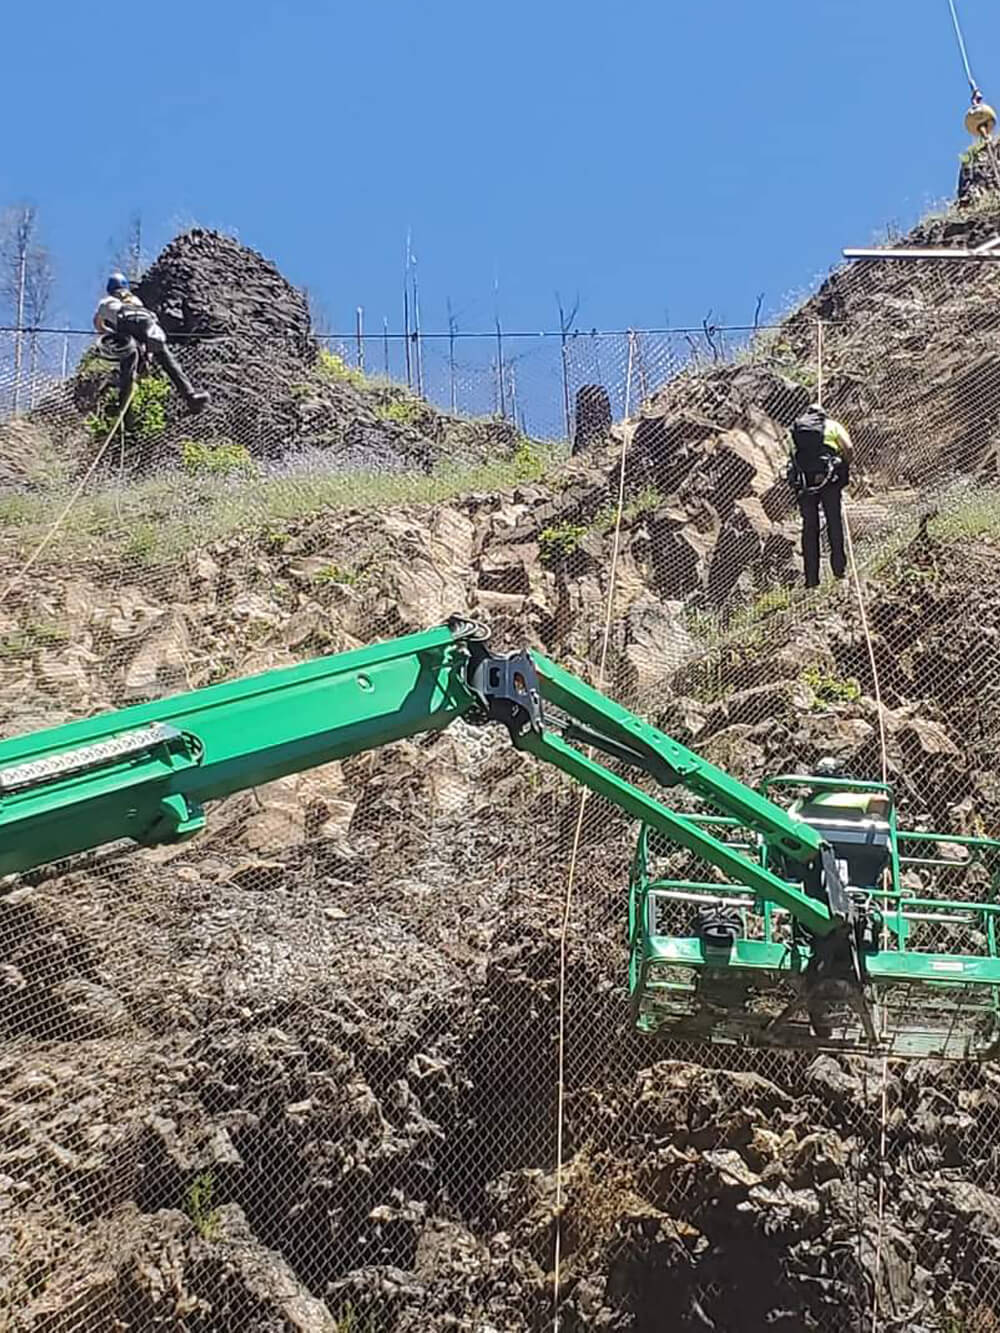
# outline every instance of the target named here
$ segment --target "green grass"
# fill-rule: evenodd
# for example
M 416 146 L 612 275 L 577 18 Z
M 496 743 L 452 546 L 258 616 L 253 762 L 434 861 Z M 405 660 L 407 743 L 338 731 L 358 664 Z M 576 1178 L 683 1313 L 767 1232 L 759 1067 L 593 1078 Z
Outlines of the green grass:
M 931 519 L 928 524 L 928 534 L 941 541 L 968 540 L 985 536 L 1000 537 L 1000 492 L 978 491 L 973 497 Z
M 20 657 L 29 655 L 38 650 L 63 644 L 69 639 L 69 632 L 66 626 L 54 621 L 42 620 L 28 620 L 26 623 L 0 639 L 0 657 Z
M 375 1333 L 375 1324 L 373 1315 L 363 1320 L 361 1316 L 357 1314 L 353 1306 L 349 1304 L 345 1307 L 343 1312 L 339 1317 L 335 1325 L 336 1333 Z
M 641 492 L 631 500 L 624 504 L 622 511 L 622 524 L 632 523 L 643 514 L 653 511 L 663 503 L 664 497 L 657 487 L 651 485 L 643 488 Z M 608 504 L 597 511 L 591 523 L 591 529 L 606 533 L 614 530 L 618 511 L 617 504 Z
M 687 610 L 684 615 L 685 624 L 690 633 L 708 644 L 736 638 L 743 642 L 754 642 L 764 622 L 781 612 L 788 610 L 792 604 L 792 589 L 786 585 L 779 585 L 762 591 L 750 604 L 736 608 L 727 615 L 698 610 Z
M 361 473 L 277 478 L 248 477 L 239 487 L 213 474 L 176 474 L 142 480 L 120 491 L 110 487 L 79 498 L 49 550 L 51 558 L 58 561 L 135 559 L 155 565 L 236 533 L 261 533 L 271 545 L 288 541 L 284 525 L 326 509 L 382 509 L 397 505 L 425 505 L 450 501 L 466 493 L 503 490 L 525 481 L 542 479 L 559 458 L 559 452 L 524 442 L 511 458 L 471 467 L 442 466 L 433 473 L 365 474 Z M 57 492 L 0 497 L 0 536 L 15 544 L 19 555 L 28 555 L 46 533 L 63 497 Z

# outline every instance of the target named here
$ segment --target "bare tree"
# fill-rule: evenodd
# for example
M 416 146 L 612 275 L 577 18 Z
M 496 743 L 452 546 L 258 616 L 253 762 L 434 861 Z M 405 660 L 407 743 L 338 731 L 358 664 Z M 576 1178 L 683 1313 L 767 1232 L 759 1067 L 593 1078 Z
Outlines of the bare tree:
M 48 250 L 38 245 L 32 252 L 26 271 L 25 292 L 25 310 L 29 333 L 29 364 L 30 406 L 34 406 L 37 387 L 39 338 L 39 329 L 45 325 L 50 312 L 54 285 L 54 269 Z
M 560 295 L 556 291 L 556 300 L 559 313 L 565 425 L 567 440 L 571 440 L 573 433 L 571 415 L 568 358 L 568 338 L 579 309 L 580 299 L 578 293 L 571 309 L 567 313 Z
M 137 211 L 130 218 L 123 234 L 109 241 L 108 246 L 109 257 L 113 266 L 124 273 L 131 283 L 139 282 L 147 266 L 148 256 L 145 246 L 145 236 L 141 212 Z
M 449 342 L 449 359 L 450 401 L 451 411 L 454 415 L 457 410 L 455 343 L 458 329 L 457 319 L 453 311 L 451 298 L 447 297 L 447 306 Z
M 30 326 L 34 358 L 37 351 L 37 327 L 47 313 L 51 299 L 53 280 L 51 257 L 40 241 L 37 210 L 34 205 L 23 203 L 6 210 L 0 219 L 0 296 L 14 328 L 14 378 L 11 408 L 16 412 L 19 406 L 23 373 L 24 332 Z

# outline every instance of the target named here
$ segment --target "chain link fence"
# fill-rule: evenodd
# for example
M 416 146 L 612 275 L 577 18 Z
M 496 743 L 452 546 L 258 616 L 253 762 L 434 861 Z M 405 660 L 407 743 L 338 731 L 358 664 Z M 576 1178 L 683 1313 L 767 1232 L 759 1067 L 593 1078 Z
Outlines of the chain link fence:
M 1000 1327 L 1000 1077 L 992 1066 L 699 1045 L 637 1034 L 628 999 L 628 880 L 638 829 L 611 804 L 581 792 L 492 732 L 456 724 L 442 735 L 400 743 L 230 797 L 209 811 L 208 831 L 194 842 L 153 850 L 112 849 L 18 880 L 0 901 L 0 1327 L 22 1330 L 313 1330 L 370 1333 L 695 1329 L 987 1333 Z M 999 523 L 1000 331 L 992 269 L 850 269 L 777 329 L 422 341 L 420 374 L 398 344 L 366 341 L 363 371 L 349 341 L 284 348 L 250 338 L 180 347 L 187 374 L 214 394 L 206 412 L 186 417 L 169 390 L 146 387 L 118 432 L 109 370 L 62 333 L 38 343 L 32 378 L 4 352 L 0 392 L 0 675 L 7 736 L 431 626 L 458 611 L 490 624 L 498 650 L 529 642 L 747 783 L 833 755 L 855 777 L 877 779 L 885 759 L 905 829 L 993 833 L 1000 825 L 994 751 L 1000 730 L 1000 603 L 993 577 Z M 818 395 L 850 428 L 857 450 L 847 510 L 866 618 L 853 580 L 802 589 L 798 514 L 783 475 L 789 423 Z M 986 876 L 951 850 L 904 867 L 912 885 L 973 902 L 994 892 Z M 657 846 L 672 874 L 710 880 L 707 870 Z M 963 949 L 961 922 L 922 941 Z

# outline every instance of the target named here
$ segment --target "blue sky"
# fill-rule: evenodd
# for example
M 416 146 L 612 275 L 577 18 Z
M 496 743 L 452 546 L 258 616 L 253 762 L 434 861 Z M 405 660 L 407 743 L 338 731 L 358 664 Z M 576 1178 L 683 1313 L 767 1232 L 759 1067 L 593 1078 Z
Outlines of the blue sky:
M 759 291 L 772 311 L 835 263 L 842 245 L 866 243 L 889 223 L 908 225 L 932 202 L 954 191 L 968 93 L 944 0 L 762 0 L 572 0 L 515 0 L 488 6 L 469 0 L 377 0 L 348 4 L 327 0 L 173 0 L 98 10 L 73 0 L 7 7 L 3 96 L 7 114 L 0 166 L 0 203 L 35 201 L 59 271 L 59 317 L 87 322 L 112 237 L 138 209 L 157 244 L 191 220 L 231 230 L 275 260 L 292 281 L 309 287 L 337 328 L 352 327 L 355 305 L 364 305 L 370 327 L 400 324 L 401 270 L 407 227 L 413 230 L 425 327 L 444 328 L 449 295 L 463 329 L 487 327 L 493 319 L 495 279 L 505 327 L 535 329 L 556 325 L 555 292 L 580 297 L 580 328 L 697 324 L 710 307 L 716 320 L 748 322 Z M 988 100 L 1000 98 L 1000 10 L 994 0 L 958 0 L 972 64 Z

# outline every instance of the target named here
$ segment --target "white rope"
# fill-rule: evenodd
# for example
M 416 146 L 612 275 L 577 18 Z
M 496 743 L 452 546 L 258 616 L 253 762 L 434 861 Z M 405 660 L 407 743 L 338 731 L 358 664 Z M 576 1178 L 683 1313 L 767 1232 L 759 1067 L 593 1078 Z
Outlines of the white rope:
M 0 595 L 0 604 L 6 601 L 9 594 L 31 569 L 47 548 L 79 498 L 123 421 L 130 405 L 135 391 L 134 382 L 127 399 L 102 445 L 70 498 L 37 547 L 17 572 L 7 583 Z
M 963 35 L 954 0 L 948 0 L 949 7 L 961 57 L 969 84 L 973 92 L 978 91 L 977 85 L 973 77 L 969 62 Z
M 871 673 L 878 721 L 882 782 L 888 784 L 888 764 L 887 741 L 881 691 L 874 645 L 869 625 L 863 587 L 855 553 L 848 512 L 845 504 L 843 518 L 848 557 Z M 872 1306 L 872 1333 L 877 1333 L 879 1285 L 884 1236 L 885 1198 L 884 1166 L 886 1150 L 888 1107 L 888 1057 L 883 1054 L 880 1123 L 877 1218 Z M 823 323 L 817 320 L 817 358 L 818 402 L 821 402 L 823 375 Z
M 558 1018 L 557 1116 L 555 1226 L 553 1269 L 553 1333 L 559 1333 L 561 1324 L 559 1304 L 564 1176 L 565 1043 L 566 980 L 569 926 L 586 801 L 589 793 L 587 788 L 582 788 L 570 858 L 560 933 Z M 613 615 L 624 499 L 627 436 L 623 433 L 620 462 L 617 504 L 602 645 L 597 676 L 597 690 L 603 689 Z M 624 409 L 624 418 L 628 418 L 633 362 L 633 346 L 630 338 Z
M 823 323 L 821 319 L 817 319 L 817 382 L 816 403 L 822 405 L 823 390 L 824 386 L 823 381 Z
M 848 558 L 867 650 L 877 712 L 881 763 L 882 782 L 888 784 L 888 762 L 886 729 L 876 657 L 868 620 L 864 592 L 856 557 L 847 508 L 845 503 L 843 519 Z M 881 1094 L 877 1218 L 872 1309 L 872 1333 L 877 1333 L 878 1307 L 878 1296 L 883 1244 L 885 1201 L 884 1167 L 887 1132 L 887 1111 L 888 1057 L 884 1055 L 882 1063 L 882 1089 Z M 823 367 L 823 321 L 817 319 L 817 402 L 822 405 Z

